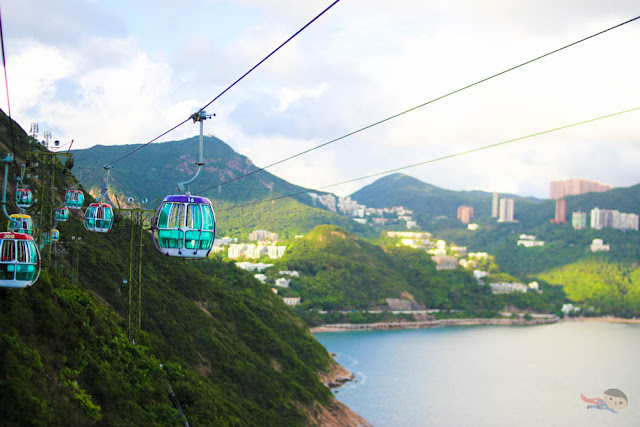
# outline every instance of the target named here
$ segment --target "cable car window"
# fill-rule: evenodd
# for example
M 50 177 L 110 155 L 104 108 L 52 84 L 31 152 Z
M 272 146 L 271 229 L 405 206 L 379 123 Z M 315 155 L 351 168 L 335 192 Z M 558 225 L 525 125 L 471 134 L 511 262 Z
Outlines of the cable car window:
M 168 220 L 167 228 L 177 228 L 181 227 L 184 222 L 183 217 L 184 217 L 183 210 L 183 206 L 179 204 L 171 204 L 172 208 Z
M 4 240 L 3 243 L 0 258 L 1 261 L 13 261 L 15 258 L 15 242 L 12 240 Z
M 16 241 L 16 258 L 18 262 L 28 262 L 27 257 L 27 253 L 25 245 L 26 241 Z
M 191 212 L 190 218 L 191 220 L 191 225 L 188 225 L 189 228 L 197 229 L 201 229 L 202 227 L 202 213 L 200 207 L 200 205 L 194 204 L 189 204 L 188 206 Z
M 202 205 L 203 215 L 203 226 L 202 228 L 206 230 L 213 230 L 213 213 L 212 209 L 210 205 Z

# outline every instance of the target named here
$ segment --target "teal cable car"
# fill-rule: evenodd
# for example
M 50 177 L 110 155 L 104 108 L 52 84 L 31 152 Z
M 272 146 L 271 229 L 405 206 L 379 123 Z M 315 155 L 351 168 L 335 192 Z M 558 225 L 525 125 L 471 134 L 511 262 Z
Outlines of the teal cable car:
M 40 254 L 37 246 L 32 236 L 27 234 L 8 232 L 4 232 L 0 234 L 0 287 L 17 288 L 26 288 L 32 286 L 37 280 L 40 273 L 41 263 Z
M 84 195 L 82 191 L 73 189 L 67 191 L 65 199 L 65 205 L 67 208 L 77 210 L 82 208 L 84 201 Z

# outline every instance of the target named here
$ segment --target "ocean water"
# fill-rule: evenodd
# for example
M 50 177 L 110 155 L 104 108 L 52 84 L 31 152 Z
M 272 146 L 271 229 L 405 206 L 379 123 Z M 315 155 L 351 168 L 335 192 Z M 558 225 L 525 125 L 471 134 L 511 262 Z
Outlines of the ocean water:
M 330 351 L 337 354 L 338 362 L 355 374 L 357 379 L 333 391 L 338 399 L 376 426 L 640 426 L 640 325 L 619 324 L 599 322 L 562 322 L 556 324 L 524 327 L 490 326 L 448 327 L 411 330 L 337 332 L 315 334 L 316 338 Z M 588 403 L 582 402 L 581 393 L 591 399 L 604 397 L 604 390 L 616 388 L 627 394 L 628 406 L 617 413 L 595 409 L 587 409 Z

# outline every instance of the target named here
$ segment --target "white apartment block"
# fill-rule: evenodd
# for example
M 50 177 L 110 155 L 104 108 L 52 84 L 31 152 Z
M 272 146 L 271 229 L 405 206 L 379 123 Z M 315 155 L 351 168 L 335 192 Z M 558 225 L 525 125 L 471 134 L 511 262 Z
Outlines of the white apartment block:
M 514 222 L 514 199 L 506 198 L 501 198 L 499 205 L 499 215 L 498 222 Z
M 616 229 L 629 230 L 633 230 L 638 231 L 639 217 L 637 214 L 629 213 L 622 213 L 616 210 L 599 209 L 597 207 L 591 210 L 591 219 L 590 224 L 591 228 L 596 229 L 608 228 L 609 227 Z
M 253 271 L 261 271 L 273 266 L 273 264 L 258 263 L 242 262 L 239 262 L 235 263 L 236 267 L 240 268 L 244 270 L 252 272 Z

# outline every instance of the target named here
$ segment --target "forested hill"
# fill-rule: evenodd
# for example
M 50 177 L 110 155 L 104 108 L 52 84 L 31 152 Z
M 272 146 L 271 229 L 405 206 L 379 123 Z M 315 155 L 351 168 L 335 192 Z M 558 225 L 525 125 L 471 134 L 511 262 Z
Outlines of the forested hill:
M 474 221 L 482 223 L 496 223 L 491 219 L 492 193 L 477 191 L 454 191 L 441 188 L 402 174 L 393 174 L 382 178 L 352 194 L 351 197 L 360 203 L 374 207 L 404 206 L 414 211 L 414 216 L 425 230 L 432 231 L 454 226 L 461 227 L 457 217 L 457 208 L 464 205 L 474 207 Z M 588 213 L 594 207 L 636 213 L 640 212 L 640 184 L 626 188 L 616 188 L 603 193 L 592 193 L 566 197 L 567 205 L 567 218 L 570 223 L 572 212 L 580 211 Z M 529 230 L 548 224 L 555 214 L 555 200 L 534 198 L 505 194 L 498 194 L 502 198 L 506 197 L 514 199 L 514 216 L 518 223 L 518 229 Z M 447 217 L 450 221 L 437 222 L 437 217 Z
M 189 188 L 191 193 L 208 197 L 213 201 L 218 221 L 219 234 L 248 238 L 248 233 L 258 228 L 266 228 L 285 237 L 303 234 L 319 224 L 335 224 L 361 235 L 371 235 L 372 230 L 347 218 L 329 211 L 310 197 L 304 188 L 290 183 L 266 171 L 259 172 L 218 187 L 216 186 L 257 170 L 250 159 L 237 153 L 224 142 L 208 135 L 204 140 L 204 166 L 196 181 Z M 177 193 L 177 183 L 189 180 L 196 171 L 194 164 L 198 157 L 198 137 L 193 137 L 185 140 L 151 144 L 113 164 L 110 176 L 110 194 L 122 203 L 130 196 L 138 201 L 145 197 L 150 201 L 149 206 L 154 207 L 156 199 Z M 125 156 L 142 145 L 142 144 L 118 146 L 97 146 L 87 149 L 73 151 L 75 162 L 74 172 L 84 187 L 96 194 L 98 189 L 104 187 L 105 173 L 103 165 Z M 290 194 L 297 194 L 291 197 L 282 197 Z
M 179 425 L 182 420 L 167 392 L 170 386 L 191 425 L 292 425 L 319 424 L 320 420 L 333 419 L 336 424 L 354 424 L 358 417 L 336 401 L 318 378 L 317 372 L 329 370 L 333 363 L 326 351 L 311 335 L 301 321 L 276 295 L 253 279 L 250 274 L 222 261 L 206 261 L 197 269 L 190 263 L 157 254 L 146 232 L 143 241 L 141 333 L 133 346 L 124 332 L 129 289 L 122 279 L 129 276 L 130 222 L 120 215 L 112 233 L 102 234 L 85 232 L 80 220 L 81 213 L 76 212 L 69 221 L 58 224 L 61 236 L 55 261 L 47 262 L 39 280 L 29 289 L 0 289 L 0 419 L 4 425 Z M 4 115 L 0 117 L 0 155 L 14 150 L 24 162 L 29 139 L 16 125 L 15 149 L 8 137 L 8 119 Z M 58 204 L 64 190 L 76 181 L 56 163 L 56 192 Z M 78 256 L 78 275 L 74 276 L 72 260 L 74 253 Z M 33 188 L 38 188 L 33 172 L 27 182 Z M 30 149 L 43 150 L 33 143 Z

